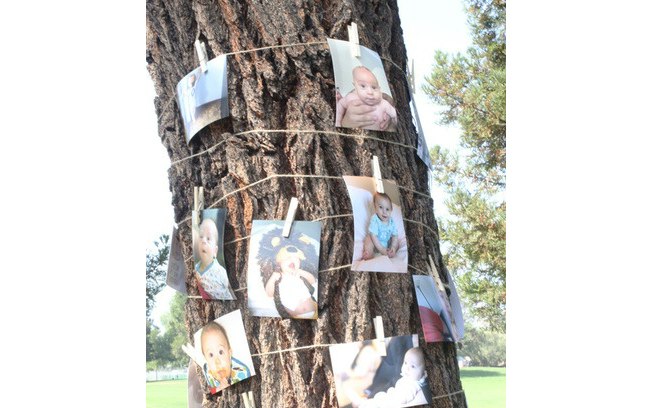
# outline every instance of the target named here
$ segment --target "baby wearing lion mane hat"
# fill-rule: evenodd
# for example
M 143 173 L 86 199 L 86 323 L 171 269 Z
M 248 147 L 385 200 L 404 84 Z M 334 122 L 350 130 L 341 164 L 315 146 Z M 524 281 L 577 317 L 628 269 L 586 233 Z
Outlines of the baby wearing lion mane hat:
M 314 275 L 302 268 L 302 263 L 308 264 L 316 273 L 315 259 L 318 263 L 318 257 L 309 237 L 303 234 L 293 234 L 288 238 L 281 238 L 281 229 L 274 229 L 266 234 L 263 239 L 266 255 L 259 254 L 259 260 L 263 274 L 263 279 L 266 294 L 275 299 L 276 308 L 281 316 L 302 319 L 317 319 L 317 304 L 312 295 L 315 290 L 317 281 Z

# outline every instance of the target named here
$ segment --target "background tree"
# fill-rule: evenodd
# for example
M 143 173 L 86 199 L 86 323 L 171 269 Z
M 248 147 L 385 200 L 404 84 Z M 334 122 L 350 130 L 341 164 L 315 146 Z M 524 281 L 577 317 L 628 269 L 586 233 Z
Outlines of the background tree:
M 299 197 L 298 220 L 323 219 L 320 260 L 321 269 L 342 267 L 351 263 L 353 240 L 353 219 L 348 215 L 352 210 L 345 184 L 341 179 L 305 178 L 300 176 L 372 175 L 371 156 L 379 155 L 384 176 L 402 187 L 402 206 L 406 221 L 411 273 L 427 270 L 427 254 L 434 254 L 439 274 L 446 281 L 428 186 L 428 171 L 413 150 L 384 140 L 416 146 L 416 132 L 410 119 L 409 96 L 405 74 L 406 58 L 396 1 L 281 1 L 269 2 L 240 1 L 196 2 L 185 0 L 147 0 L 147 64 L 155 86 L 160 138 L 173 163 L 168 174 L 184 260 L 192 254 L 190 223 L 194 186 L 204 186 L 206 207 L 227 207 L 225 242 L 236 241 L 225 246 L 226 269 L 234 289 L 245 289 L 249 235 L 253 219 L 283 219 L 291 196 Z M 304 346 L 340 343 L 374 338 L 372 317 L 382 314 L 387 336 L 418 333 L 422 336 L 410 274 L 355 273 L 344 267 L 319 274 L 319 318 L 316 322 L 252 317 L 248 315 L 245 290 L 237 291 L 237 301 L 201 301 L 189 262 L 186 280 L 189 296 L 185 303 L 186 339 L 210 320 L 240 308 L 253 354 Z M 180 114 L 174 99 L 177 81 L 198 65 L 193 45 L 196 37 L 206 43 L 210 59 L 220 54 L 270 46 L 324 41 L 328 38 L 347 39 L 347 23 L 358 23 L 361 44 L 377 51 L 386 60 L 385 69 L 400 119 L 397 134 L 342 130 L 345 134 L 378 136 L 380 140 L 347 137 L 324 133 L 334 131 L 335 92 L 331 56 L 325 44 L 304 45 L 240 53 L 227 57 L 230 117 L 210 125 L 185 144 Z M 205 406 L 218 407 L 239 406 L 239 393 L 253 389 L 257 407 L 337 407 L 328 348 L 314 347 L 309 349 L 253 357 L 257 376 L 226 389 L 221 396 L 209 396 Z M 433 396 L 439 396 L 461 391 L 455 346 L 449 343 L 425 344 L 426 365 Z M 433 407 L 466 407 L 463 393 L 434 400 Z
M 173 360 L 171 348 L 171 345 L 168 338 L 167 333 L 161 335 L 161 330 L 154 325 L 152 325 L 147 337 L 149 347 L 150 347 L 147 358 L 147 369 L 158 369 L 170 364 Z
M 170 303 L 170 310 L 161 317 L 162 323 L 165 329 L 165 335 L 166 341 L 170 346 L 170 362 L 176 367 L 187 367 L 189 359 L 180 347 L 186 343 L 185 313 L 184 308 L 186 296 L 176 291 Z
M 461 155 L 436 146 L 431 149 L 431 157 L 435 166 L 435 178 L 449 195 L 446 204 L 450 215 L 442 223 L 442 238 L 448 245 L 448 253 L 444 260 L 456 278 L 468 311 L 482 325 L 501 332 L 505 332 L 506 278 L 506 204 L 503 196 L 506 173 L 506 39 L 505 26 L 506 4 L 504 0 L 465 0 L 474 45 L 464 54 L 449 55 L 440 51 L 436 53 L 432 72 L 423 89 L 433 101 L 445 108 L 442 114 L 441 124 L 459 123 L 462 131 L 460 139 Z
M 186 343 L 186 332 L 184 320 L 184 307 L 186 296 L 176 291 L 170 303 L 170 309 L 161 317 L 162 324 L 164 331 L 161 330 L 150 321 L 148 321 L 147 346 L 147 356 L 148 368 L 158 368 L 166 366 L 175 367 L 187 367 L 189 358 L 181 349 L 181 345 Z
M 476 366 L 489 366 L 498 367 L 506 365 L 506 335 L 503 333 L 489 331 L 471 327 L 465 328 L 463 354 L 471 359 L 469 365 Z
M 168 261 L 169 251 L 169 235 L 163 234 L 154 243 L 156 251 L 146 251 L 146 317 L 149 318 L 155 303 L 155 296 L 161 291 L 165 285 L 166 267 Z
M 154 325 L 150 316 L 155 304 L 155 296 L 162 290 L 165 285 L 166 266 L 168 261 L 169 251 L 169 235 L 163 234 L 154 242 L 155 251 L 146 251 L 146 362 L 161 359 L 161 345 L 156 344 L 159 334 L 159 329 Z

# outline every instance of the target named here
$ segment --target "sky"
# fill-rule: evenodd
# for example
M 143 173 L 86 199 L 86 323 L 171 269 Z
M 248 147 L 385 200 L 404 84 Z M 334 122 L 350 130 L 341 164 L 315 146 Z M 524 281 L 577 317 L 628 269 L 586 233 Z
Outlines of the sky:
M 430 71 L 436 49 L 451 53 L 464 52 L 471 44 L 465 13 L 461 1 L 421 1 L 399 0 L 399 13 L 409 60 L 414 60 L 414 67 L 416 82 L 415 98 L 419 115 L 428 146 L 431 147 L 437 144 L 450 149 L 455 149 L 459 141 L 459 128 L 455 126 L 439 126 L 437 112 L 441 109 L 433 104 L 420 89 Z M 147 138 L 151 143 L 148 154 L 151 158 L 151 165 L 146 170 L 151 183 L 147 187 L 148 207 L 152 210 L 145 213 L 146 236 L 144 236 L 146 248 L 153 248 L 152 242 L 163 233 L 170 233 L 172 227 L 173 217 L 167 174 L 169 163 L 166 152 L 158 137 L 153 105 L 154 91 L 147 73 L 145 69 L 144 75 L 149 82 L 149 103 L 153 112 L 142 120 L 149 120 L 142 125 L 152 131 Z M 164 330 L 159 318 L 168 310 L 169 302 L 174 293 L 173 289 L 166 287 L 157 297 L 156 306 L 152 314 L 155 324 Z M 441 190 L 433 185 L 433 194 L 435 198 L 435 215 L 446 213 Z

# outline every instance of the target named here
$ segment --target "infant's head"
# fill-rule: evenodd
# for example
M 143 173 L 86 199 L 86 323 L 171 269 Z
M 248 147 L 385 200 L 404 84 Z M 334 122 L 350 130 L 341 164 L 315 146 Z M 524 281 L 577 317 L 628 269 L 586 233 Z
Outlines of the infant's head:
M 401 375 L 410 379 L 417 381 L 421 380 L 424 376 L 425 372 L 425 360 L 424 355 L 422 349 L 418 347 L 410 348 L 405 354 L 403 364 L 401 370 Z
M 214 379 L 229 378 L 231 371 L 231 360 L 232 352 L 226 331 L 219 323 L 212 321 L 203 328 L 201 335 L 201 349 L 208 366 L 208 371 Z
M 204 267 L 211 263 L 212 261 L 217 255 L 218 250 L 217 245 L 218 233 L 215 221 L 209 218 L 205 218 L 201 223 L 199 227 L 199 241 L 197 247 L 201 263 Z
M 289 245 L 280 249 L 276 257 L 276 261 L 279 266 L 281 271 L 283 274 L 296 275 L 301 266 L 301 262 L 305 260 L 306 258 L 303 252 L 294 245 Z
M 362 101 L 364 103 L 368 105 L 378 105 L 382 100 L 382 93 L 375 75 L 367 68 L 363 66 L 358 66 L 354 68 L 352 73 L 353 77 L 353 86 L 358 96 Z
M 392 212 L 393 208 L 391 200 L 386 193 L 382 193 L 376 192 L 373 198 L 374 206 L 374 210 L 379 219 L 384 223 L 387 223 L 391 217 Z

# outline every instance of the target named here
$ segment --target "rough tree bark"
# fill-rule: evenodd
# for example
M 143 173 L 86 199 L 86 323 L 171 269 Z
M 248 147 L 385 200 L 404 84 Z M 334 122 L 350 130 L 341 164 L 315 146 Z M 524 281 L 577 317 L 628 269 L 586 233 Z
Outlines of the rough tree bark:
M 184 258 L 191 257 L 190 219 L 194 186 L 204 186 L 206 206 L 235 190 L 275 174 L 372 176 L 372 155 L 379 155 L 384 178 L 396 180 L 399 185 L 429 195 L 427 169 L 413 150 L 379 141 L 313 133 L 255 133 L 243 135 L 233 134 L 254 129 L 334 130 L 335 100 L 333 70 L 327 45 L 297 46 L 237 54 L 228 57 L 230 118 L 206 126 L 186 146 L 179 109 L 174 98 L 176 84 L 185 74 L 199 65 L 193 44 L 197 36 L 206 43 L 210 59 L 223 53 L 274 45 L 323 41 L 327 38 L 347 39 L 346 24 L 358 23 L 361 43 L 397 65 L 383 61 L 399 116 L 398 133 L 337 129 L 352 136 L 365 134 L 416 146 L 416 131 L 411 121 L 405 72 L 406 56 L 396 2 L 371 0 L 320 0 L 234 1 L 147 0 L 147 64 L 157 92 L 155 104 L 159 119 L 159 134 L 172 162 L 213 147 L 211 151 L 170 166 L 169 175 L 175 219 L 179 226 Z M 372 317 L 383 315 L 386 336 L 418 333 L 427 356 L 427 369 L 433 397 L 461 390 L 454 343 L 424 343 L 411 275 L 424 273 L 411 268 L 407 274 L 351 272 L 349 268 L 319 273 L 319 320 L 313 321 L 250 317 L 246 306 L 246 291 L 237 292 L 237 301 L 208 301 L 188 298 L 185 308 L 188 339 L 208 321 L 236 309 L 242 310 L 252 354 L 306 345 L 350 342 L 374 338 Z M 318 347 L 300 351 L 253 357 L 257 376 L 226 389 L 221 396 L 205 396 L 204 407 L 243 407 L 239 394 L 253 389 L 257 407 L 338 407 L 328 348 Z M 291 197 L 298 197 L 300 205 L 296 218 L 308 220 L 353 212 L 345 185 L 340 179 L 272 178 L 227 197 L 216 206 L 228 208 L 225 242 L 248 236 L 253 219 L 282 219 Z M 446 283 L 431 198 L 401 189 L 404 217 L 428 225 L 406 222 L 410 265 L 424 272 L 427 268 L 427 254 L 435 254 L 440 276 Z M 320 269 L 350 264 L 353 244 L 353 221 L 350 216 L 323 220 L 320 261 Z M 235 289 L 246 287 L 248 240 L 225 246 L 225 257 L 230 280 Z M 466 407 L 463 393 L 434 400 L 434 407 Z M 198 295 L 196 284 L 187 274 L 188 294 Z

